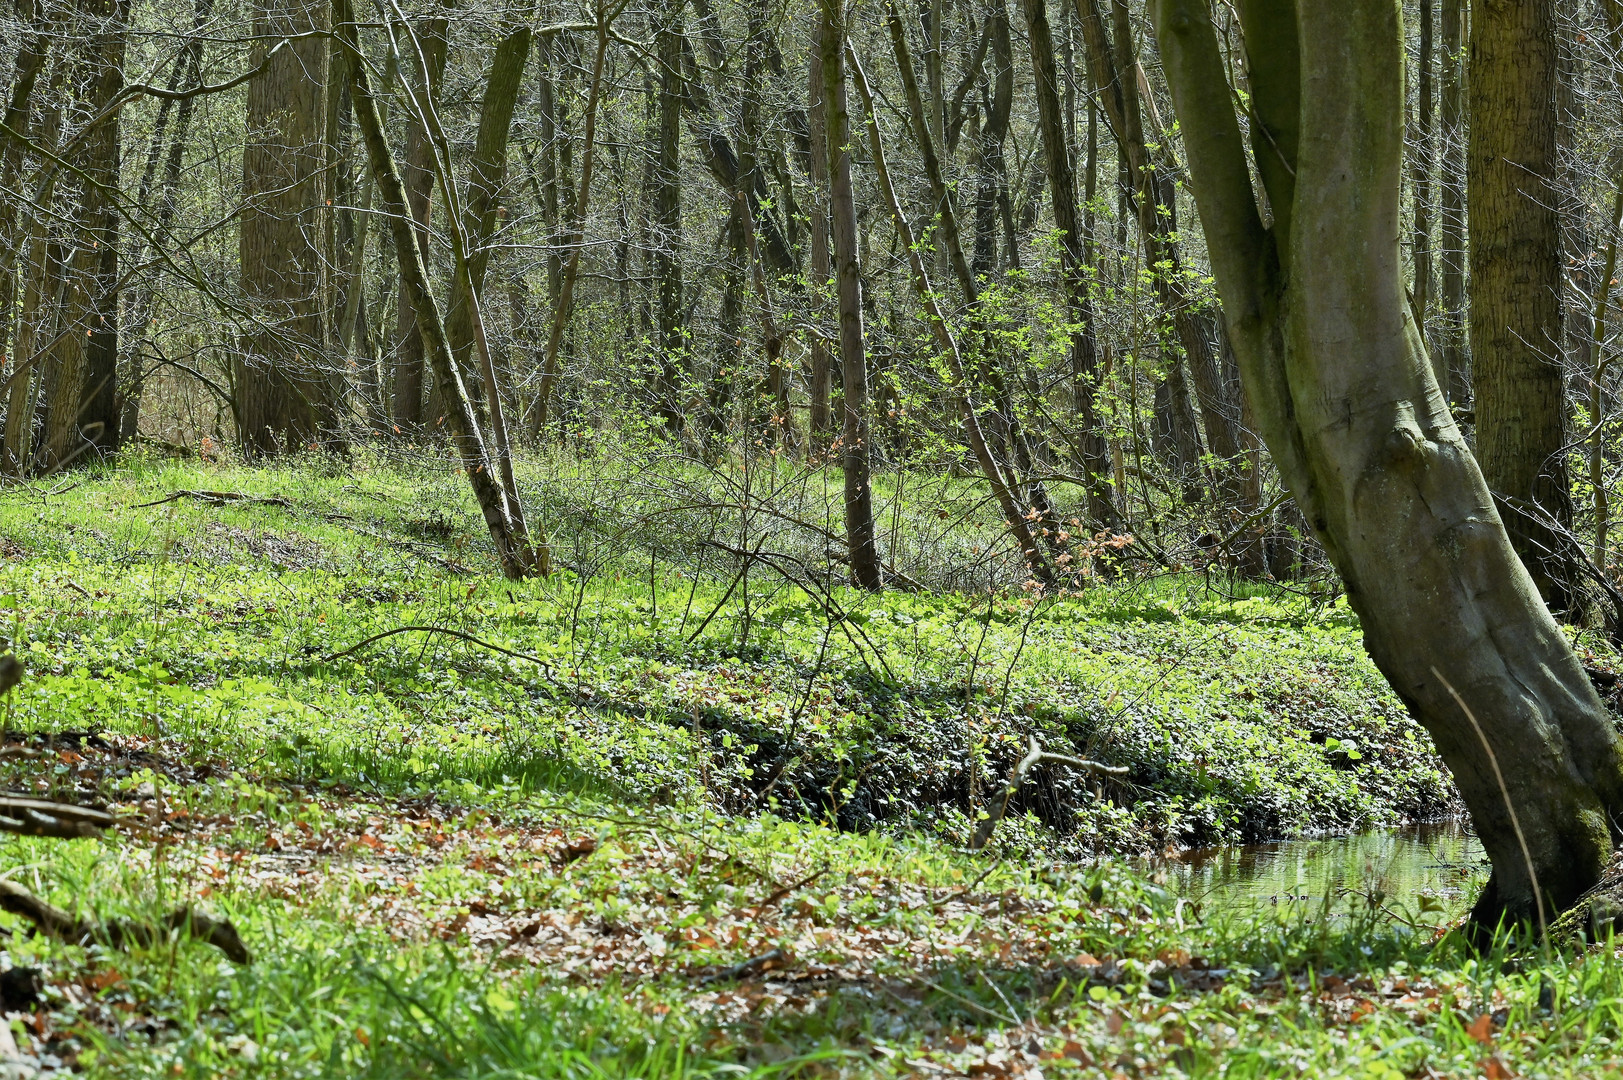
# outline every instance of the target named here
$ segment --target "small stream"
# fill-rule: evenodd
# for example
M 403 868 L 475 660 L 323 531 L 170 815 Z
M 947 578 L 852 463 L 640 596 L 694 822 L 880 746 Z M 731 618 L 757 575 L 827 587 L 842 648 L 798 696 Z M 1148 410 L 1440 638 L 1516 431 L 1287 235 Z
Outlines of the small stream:
M 1326 910 L 1327 897 L 1332 912 L 1358 900 L 1346 892 L 1366 894 L 1379 889 L 1386 904 L 1416 911 L 1424 897 L 1430 897 L 1448 914 L 1460 913 L 1472 900 L 1478 878 L 1487 871 L 1482 844 L 1459 822 L 1445 822 L 1348 836 L 1190 850 L 1175 857 L 1147 860 L 1140 865 L 1154 880 L 1177 895 L 1200 902 L 1209 912 L 1255 913 L 1268 908 L 1305 916 Z

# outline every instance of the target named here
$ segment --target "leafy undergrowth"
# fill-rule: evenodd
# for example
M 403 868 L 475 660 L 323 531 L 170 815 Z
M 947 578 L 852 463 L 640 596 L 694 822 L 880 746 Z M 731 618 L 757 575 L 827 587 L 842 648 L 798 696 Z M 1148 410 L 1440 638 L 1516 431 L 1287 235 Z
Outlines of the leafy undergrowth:
M 570 570 L 547 582 L 509 583 L 489 575 L 488 541 L 455 478 L 361 465 L 341 475 L 134 463 L 108 477 L 0 497 L 0 604 L 12 605 L 13 636 L 35 678 L 13 704 L 13 722 L 26 726 L 87 725 L 175 734 L 197 749 L 299 778 L 343 777 L 360 785 L 475 785 L 534 769 L 588 772 L 623 795 L 663 803 L 701 799 L 728 815 L 761 811 L 853 829 L 926 830 L 958 844 L 1034 735 L 1050 749 L 1129 767 L 1126 776 L 1097 779 L 1061 766 L 1041 766 L 1015 800 L 1004 840 L 1029 853 L 1068 857 L 1348 831 L 1448 816 L 1457 804 L 1428 741 L 1365 658 L 1349 614 L 1282 593 L 1226 599 L 1197 577 L 1089 589 L 1078 595 L 854 593 L 799 563 L 718 561 L 708 534 L 665 534 L 654 555 L 550 528 Z M 222 503 L 194 496 L 220 490 L 259 498 Z
M 1115 861 L 1080 863 L 1074 855 L 1395 823 L 1448 810 L 1452 795 L 1435 759 L 1364 659 L 1344 611 L 1164 584 L 1047 598 L 852 594 L 671 554 L 572 551 L 575 570 L 547 583 L 507 584 L 484 573 L 483 543 L 456 479 L 385 470 L 255 472 L 134 462 L 123 473 L 0 495 L 0 613 L 31 675 L 7 700 L 0 787 L 111 805 L 122 824 L 103 840 L 0 842 L 0 870 L 70 910 L 151 922 L 185 902 L 233 920 L 254 956 L 246 967 L 181 937 L 127 951 L 37 937 L 7 918 L 6 964 L 41 972 L 38 1002 L 25 979 L 0 977 L 0 999 L 27 1066 L 111 1076 L 554 1077 L 729 1075 L 1147 1076 L 1151 1075 L 1594 1076 L 1617 1059 L 1623 967 L 1609 947 L 1541 963 L 1467 956 L 1439 924 L 1455 912 L 1347 897 L 1333 911 L 1235 917 L 1180 900 Z M 974 816 L 1032 733 L 1051 746 L 1130 766 L 1121 783 L 1041 775 L 986 854 L 960 850 Z M 176 499 L 143 507 L 178 490 L 241 492 L 282 501 Z

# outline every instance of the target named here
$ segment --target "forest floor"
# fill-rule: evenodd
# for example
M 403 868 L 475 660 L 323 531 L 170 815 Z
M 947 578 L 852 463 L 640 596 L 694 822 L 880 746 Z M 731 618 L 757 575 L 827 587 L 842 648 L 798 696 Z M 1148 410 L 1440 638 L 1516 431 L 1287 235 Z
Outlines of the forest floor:
M 6 966 L 37 969 L 39 980 L 0 974 L 0 1001 L 21 1055 L 0 1069 L 120 1076 L 551 1077 L 726 1075 L 1122 1076 L 1596 1076 L 1623 1069 L 1623 955 L 1606 946 L 1534 957 L 1468 951 L 1448 932 L 1458 901 L 1391 902 L 1377 881 L 1328 910 L 1240 915 L 1187 902 L 1133 869 L 1122 853 L 1394 825 L 1456 810 L 1441 764 L 1366 660 L 1344 605 L 1276 590 L 1238 595 L 1197 574 L 1058 597 L 963 591 L 862 596 L 810 579 L 679 560 L 680 538 L 599 556 L 574 534 L 570 569 L 545 582 L 507 583 L 490 573 L 478 522 L 456 476 L 374 462 L 280 471 L 135 460 L 104 476 L 92 473 L 0 492 L 0 627 L 30 674 L 6 699 L 0 788 L 109 806 L 121 819 L 106 838 L 0 842 L 0 874 L 78 913 L 152 922 L 184 903 L 232 921 L 253 956 L 245 965 L 178 934 L 144 947 L 60 943 L 0 915 Z M 965 850 L 974 821 L 1030 737 L 1129 769 L 1107 781 L 1044 773 L 1027 786 L 986 852 Z

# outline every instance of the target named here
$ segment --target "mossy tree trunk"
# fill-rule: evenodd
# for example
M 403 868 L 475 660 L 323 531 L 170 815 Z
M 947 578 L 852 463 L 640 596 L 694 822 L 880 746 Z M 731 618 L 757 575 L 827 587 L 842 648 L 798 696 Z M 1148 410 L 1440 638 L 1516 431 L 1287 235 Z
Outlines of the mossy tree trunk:
M 1394 0 L 1241 0 L 1250 68 L 1254 163 L 1274 216 L 1269 226 L 1259 217 L 1247 156 L 1206 0 L 1154 0 L 1152 8 L 1233 346 L 1264 437 L 1293 495 L 1344 579 L 1372 658 L 1432 737 L 1454 775 L 1494 868 L 1474 915 L 1489 924 L 1502 915 L 1528 920 L 1566 906 L 1597 881 L 1613 850 L 1612 826 L 1623 809 L 1623 759 L 1611 721 L 1513 549 L 1486 485 L 1434 377 L 1405 295 L 1400 239 L 1404 62 L 1399 10 Z

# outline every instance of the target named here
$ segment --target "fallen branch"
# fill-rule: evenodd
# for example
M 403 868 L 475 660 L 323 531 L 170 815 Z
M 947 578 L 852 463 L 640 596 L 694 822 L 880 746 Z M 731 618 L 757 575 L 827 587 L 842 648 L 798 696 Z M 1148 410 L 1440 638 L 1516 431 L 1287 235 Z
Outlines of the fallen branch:
M 32 836 L 62 838 L 77 838 L 93 836 L 115 824 L 116 818 L 110 812 L 83 806 L 15 796 L 0 796 L 0 831 Z
M 49 937 L 72 944 L 104 943 L 114 948 L 125 949 L 132 945 L 147 946 L 155 945 L 177 930 L 198 941 L 213 945 L 235 963 L 246 964 L 252 959 L 232 923 L 182 906 L 155 925 L 133 920 L 109 920 L 105 922 L 81 919 L 41 899 L 16 882 L 0 880 L 0 909 L 26 919 Z
M 1023 783 L 1030 769 L 1043 762 L 1063 764 L 1097 775 L 1125 775 L 1131 770 L 1126 766 L 1111 766 L 1092 760 L 1044 751 L 1035 736 L 1031 736 L 1029 753 L 1014 767 L 1001 799 L 986 819 L 979 823 L 970 841 L 970 850 L 979 851 L 989 841 L 998 823 L 1003 817 L 1012 798 Z
M 755 921 L 759 919 L 766 909 L 774 906 L 790 894 L 814 882 L 823 876 L 829 871 L 830 867 L 826 866 L 791 884 L 780 886 L 759 905 L 756 912 Z
M 145 508 L 164 504 L 186 498 L 194 499 L 218 506 L 233 503 L 244 502 L 252 504 L 292 507 L 291 500 L 278 496 L 261 497 L 239 492 L 183 489 L 175 492 L 164 498 L 147 503 L 133 504 L 131 508 Z
M 789 958 L 783 950 L 776 948 L 731 967 L 704 977 L 698 981 L 701 986 L 723 981 L 730 981 L 752 977 L 774 967 L 782 966 Z
M 538 657 L 502 647 L 457 630 L 444 627 L 421 625 L 412 625 L 399 627 L 370 636 L 343 650 L 332 653 L 322 659 L 326 663 L 348 656 L 377 641 L 400 634 L 412 632 L 435 633 L 451 636 L 499 653 L 538 664 L 550 674 L 552 669 L 550 664 Z

